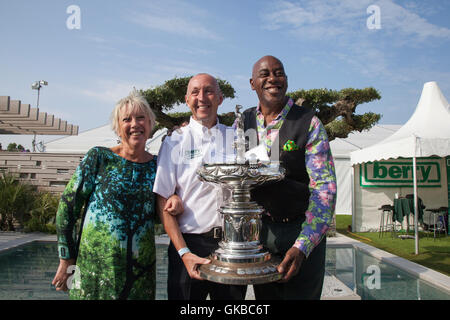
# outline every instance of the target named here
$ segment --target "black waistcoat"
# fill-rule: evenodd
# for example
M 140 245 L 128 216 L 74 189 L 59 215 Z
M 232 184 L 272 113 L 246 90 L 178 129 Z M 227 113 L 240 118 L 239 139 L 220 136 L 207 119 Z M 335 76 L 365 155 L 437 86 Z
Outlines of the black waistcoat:
M 310 198 L 309 185 L 310 179 L 306 170 L 305 157 L 305 147 L 308 137 L 308 133 L 311 121 L 315 111 L 310 107 L 300 106 L 294 104 L 291 108 L 286 117 L 278 134 L 277 140 L 272 145 L 272 150 L 270 156 L 272 161 L 279 159 L 280 163 L 286 170 L 286 177 L 281 181 L 252 189 L 252 199 L 262 206 L 273 216 L 279 218 L 289 218 L 303 216 L 309 205 L 309 196 Z M 250 135 L 249 148 L 254 147 L 257 140 L 256 106 L 243 112 L 244 120 L 244 128 L 246 135 Z M 288 140 L 293 141 L 300 149 L 291 151 L 283 151 L 283 147 Z

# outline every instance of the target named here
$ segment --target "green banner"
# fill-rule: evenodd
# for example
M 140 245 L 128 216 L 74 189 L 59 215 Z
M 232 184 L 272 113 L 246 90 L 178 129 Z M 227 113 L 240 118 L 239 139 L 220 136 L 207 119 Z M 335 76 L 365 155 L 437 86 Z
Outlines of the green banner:
M 395 160 L 379 161 L 367 163 L 360 165 L 360 183 L 361 187 L 375 187 L 379 188 L 383 187 L 413 187 L 413 168 L 411 159 L 397 159 Z M 441 187 L 441 171 L 439 159 L 428 159 L 418 159 L 416 171 L 418 187 Z

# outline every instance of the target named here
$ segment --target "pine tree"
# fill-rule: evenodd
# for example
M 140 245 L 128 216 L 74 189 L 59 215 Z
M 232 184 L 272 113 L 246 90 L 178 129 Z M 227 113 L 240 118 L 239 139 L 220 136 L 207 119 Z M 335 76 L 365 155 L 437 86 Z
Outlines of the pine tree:
M 327 89 L 315 89 L 305 90 L 301 89 L 287 93 L 298 105 L 307 105 L 312 107 L 316 110 L 316 114 L 325 127 L 330 141 L 336 138 L 346 138 L 348 134 L 354 131 L 359 131 L 368 130 L 380 120 L 381 115 L 372 112 L 368 112 L 363 114 L 356 114 L 356 109 L 358 105 L 381 99 L 379 92 L 375 89 L 371 87 L 362 89 L 346 88 L 339 91 Z M 145 90 L 141 90 L 155 114 L 158 125 L 157 129 L 164 127 L 171 129 L 176 126 L 180 126 L 184 122 L 189 120 L 190 112 L 178 113 L 169 113 L 174 107 L 185 103 L 185 96 L 188 83 L 191 77 L 168 79 L 164 84 Z M 235 90 L 227 80 L 218 79 L 219 86 L 225 98 L 235 98 Z M 220 122 L 226 125 L 231 125 L 234 121 L 235 117 L 234 112 L 230 112 L 219 115 Z

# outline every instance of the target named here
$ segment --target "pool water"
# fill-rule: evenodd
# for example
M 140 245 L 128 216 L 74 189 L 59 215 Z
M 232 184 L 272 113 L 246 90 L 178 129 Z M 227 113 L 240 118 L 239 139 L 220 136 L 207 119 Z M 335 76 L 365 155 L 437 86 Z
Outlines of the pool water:
M 360 250 L 351 247 L 349 248 L 327 248 L 326 267 L 327 272 L 335 276 L 357 294 L 364 300 L 450 300 L 450 294 L 441 289 L 406 272 L 392 265 L 383 262 Z
M 25 245 L 0 253 L 0 299 L 7 300 L 12 299 L 16 300 L 41 299 L 67 299 L 67 294 L 61 292 L 57 292 L 51 288 L 51 282 L 57 270 L 59 260 L 57 255 L 56 244 L 52 243 L 40 243 L 35 242 Z
M 64 292 L 57 292 L 51 284 L 59 264 L 59 259 L 57 253 L 57 246 L 56 242 L 33 242 L 28 244 L 0 253 L 0 300 L 68 300 L 68 294 Z M 156 297 L 157 300 L 167 300 L 166 286 L 167 280 L 167 245 L 156 244 L 157 250 L 157 261 L 156 266 L 157 270 Z
M 382 262 L 360 250 L 352 248 L 339 248 L 327 247 L 326 268 L 327 272 L 335 276 L 346 285 L 360 296 L 362 300 L 425 300 L 429 299 L 444 300 L 450 300 L 450 295 L 442 290 L 395 267 Z M 68 299 L 68 294 L 63 292 L 57 292 L 51 284 L 59 263 L 56 242 L 34 242 L 0 253 L 0 300 L 36 300 L 40 299 L 57 300 L 63 300 Z M 167 282 L 167 245 L 161 244 L 156 244 L 157 253 L 156 274 L 157 281 L 156 286 L 156 300 L 167 300 L 166 286 Z

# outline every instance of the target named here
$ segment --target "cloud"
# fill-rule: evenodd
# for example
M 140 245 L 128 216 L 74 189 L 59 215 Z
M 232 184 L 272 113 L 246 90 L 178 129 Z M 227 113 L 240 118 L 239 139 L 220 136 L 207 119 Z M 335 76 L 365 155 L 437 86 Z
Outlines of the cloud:
M 171 61 L 166 63 L 155 66 L 155 69 L 164 73 L 172 75 L 179 77 L 187 76 L 197 74 L 199 71 L 199 67 L 194 65 L 195 64 L 183 63 L 179 63 L 176 61 Z
M 94 84 L 89 86 L 89 88 L 79 88 L 79 94 L 104 102 L 114 104 L 122 98 L 126 96 L 132 91 L 134 86 L 138 90 L 146 87 L 142 85 L 134 83 L 109 80 L 97 80 Z
M 262 28 L 287 35 L 311 45 L 311 51 L 302 53 L 304 59 L 310 54 L 312 59 L 316 59 L 314 50 L 315 44 L 321 50 L 320 55 L 334 57 L 362 75 L 369 78 L 382 78 L 392 83 L 406 82 L 411 81 L 408 70 L 400 70 L 394 61 L 402 59 L 402 55 L 408 52 L 413 56 L 413 52 L 419 51 L 426 47 L 438 47 L 450 39 L 450 29 L 433 24 L 419 14 L 418 6 L 409 1 L 407 6 L 403 7 L 390 0 L 382 0 L 378 1 L 370 0 L 348 0 L 336 1 L 328 0 L 294 1 L 281 0 L 275 2 L 261 12 Z M 368 13 L 367 8 L 372 5 L 377 5 L 380 9 L 381 29 L 369 30 L 367 26 L 367 19 L 374 13 Z M 430 10 L 427 15 L 432 15 Z
M 314 39 L 323 35 L 328 36 L 334 36 L 347 33 L 351 31 L 352 25 L 364 15 L 369 2 L 368 0 L 354 1 L 322 1 L 318 0 L 293 2 L 281 0 L 274 2 L 273 6 L 264 11 L 261 15 L 264 24 L 263 28 L 270 30 L 277 30 L 286 29 L 300 37 L 304 37 L 310 39 Z
M 181 1 L 165 1 L 161 2 L 152 2 L 146 6 L 148 7 L 140 12 L 133 11 L 126 17 L 129 21 L 147 28 L 181 36 L 214 40 L 221 40 L 222 38 L 210 27 L 198 21 L 208 21 L 208 12 L 205 10 L 186 3 Z M 214 25 L 214 21 L 211 18 L 210 25 Z
M 424 41 L 428 39 L 439 39 L 450 40 L 450 29 L 433 24 L 429 22 L 418 14 L 408 9 L 396 4 L 390 0 L 382 0 L 384 1 L 379 1 L 380 5 L 383 23 L 383 27 L 393 33 L 398 33 L 399 36 L 413 38 L 413 37 L 420 41 Z
M 81 36 L 85 39 L 91 42 L 93 42 L 99 44 L 104 44 L 108 42 L 108 40 L 107 40 L 103 37 L 98 36 L 94 35 L 87 35 L 85 36 Z
M 375 1 L 371 0 L 345 0 L 341 1 L 323 0 L 302 1 L 294 2 L 281 0 L 276 2 L 271 6 L 266 8 L 260 15 L 263 22 L 263 28 L 269 30 L 285 30 L 299 37 L 310 39 L 332 38 L 337 36 L 346 37 L 352 37 L 367 33 L 366 21 L 369 16 L 366 9 L 371 5 L 376 5 L 380 8 L 382 29 L 390 35 L 399 38 L 403 37 L 423 41 L 429 39 L 450 39 L 450 29 L 432 24 L 410 8 L 416 8 L 410 1 L 407 7 L 403 7 L 390 0 Z

